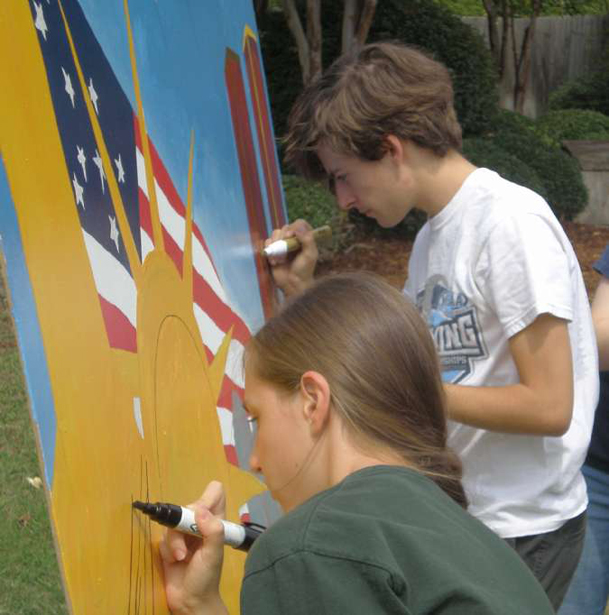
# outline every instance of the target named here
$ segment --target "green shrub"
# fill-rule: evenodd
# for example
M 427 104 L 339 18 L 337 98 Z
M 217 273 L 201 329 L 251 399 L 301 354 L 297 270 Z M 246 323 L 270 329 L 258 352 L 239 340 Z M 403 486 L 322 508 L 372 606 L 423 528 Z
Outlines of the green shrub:
M 609 116 L 609 60 L 605 59 L 603 67 L 599 70 L 575 80 L 570 81 L 557 89 L 550 94 L 548 108 L 553 111 L 563 109 L 580 109 L 596 111 Z
M 585 208 L 588 198 L 587 192 L 578 162 L 565 152 L 558 148 L 550 147 L 537 135 L 533 132 L 500 131 L 493 138 L 494 143 L 509 153 L 517 157 L 534 171 L 543 183 L 549 204 L 557 216 L 571 219 Z
M 473 164 L 479 167 L 485 167 L 495 171 L 508 180 L 531 189 L 547 200 L 548 196 L 543 182 L 538 175 L 529 165 L 500 147 L 490 138 L 472 138 L 464 140 L 463 149 L 464 156 Z
M 546 147 L 557 149 L 561 147 L 560 142 L 542 130 L 540 130 L 536 121 L 520 113 L 508 110 L 501 109 L 495 119 L 493 126 L 492 134 L 501 133 L 509 133 L 514 132 L 525 135 L 534 134 Z
M 609 116 L 603 114 L 596 111 L 573 109 L 565 109 L 550 112 L 539 118 L 536 123 L 537 130 L 543 133 L 554 140 L 560 142 L 567 140 L 609 139 Z
M 297 176 L 284 174 L 283 183 L 289 222 L 302 218 L 306 220 L 315 228 L 327 224 L 333 224 L 341 217 L 333 195 L 320 183 L 309 181 Z
M 385 0 L 379 2 L 367 42 L 390 39 L 398 40 L 428 50 L 451 70 L 455 91 L 455 107 L 465 135 L 479 135 L 490 127 L 497 108 L 497 79 L 492 59 L 480 35 L 447 9 L 427 0 Z M 275 130 L 278 136 L 285 134 L 289 111 L 302 86 L 302 81 L 296 46 L 282 12 L 277 10 L 270 10 L 259 20 L 258 27 Z M 323 2 L 322 7 L 323 55 L 324 66 L 328 66 L 340 54 L 343 2 Z

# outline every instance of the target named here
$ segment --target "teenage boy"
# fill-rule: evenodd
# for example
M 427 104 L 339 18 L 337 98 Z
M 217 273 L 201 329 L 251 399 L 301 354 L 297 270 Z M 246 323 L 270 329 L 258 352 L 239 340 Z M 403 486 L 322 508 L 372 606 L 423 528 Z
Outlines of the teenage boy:
M 545 589 L 555 608 L 560 605 L 580 555 L 585 528 L 586 488 L 580 470 L 589 440 L 598 393 L 597 356 L 588 300 L 576 256 L 562 228 L 543 199 L 530 190 L 507 181 L 488 169 L 476 168 L 461 155 L 461 130 L 454 111 L 452 83 L 445 67 L 419 51 L 393 42 L 367 45 L 355 55 L 341 57 L 299 97 L 292 110 L 285 144 L 287 162 L 309 178 L 326 178 L 341 210 L 355 209 L 387 228 L 396 225 L 415 207 L 430 217 L 417 236 L 409 264 L 405 289 L 427 321 L 441 360 L 450 422 L 450 443 L 464 461 L 464 482 L 470 501 L 470 511 L 506 540 L 521 554 Z M 308 223 L 300 220 L 273 233 L 271 240 L 296 235 L 304 248 L 292 261 L 272 262 L 275 281 L 287 296 L 298 293 L 312 281 L 317 253 Z

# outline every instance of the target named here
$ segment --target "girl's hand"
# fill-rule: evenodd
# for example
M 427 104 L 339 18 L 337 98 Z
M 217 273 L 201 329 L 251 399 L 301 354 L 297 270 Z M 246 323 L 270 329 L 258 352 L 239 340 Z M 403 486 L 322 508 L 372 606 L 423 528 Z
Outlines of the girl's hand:
M 213 481 L 207 487 L 199 500 L 189 506 L 195 513 L 196 522 L 203 539 L 168 529 L 159 545 L 163 566 L 167 603 L 171 611 L 176 615 L 211 614 L 226 614 L 227 610 L 220 597 L 219 588 L 224 552 L 224 529 L 219 519 L 225 515 L 225 494 L 221 483 Z

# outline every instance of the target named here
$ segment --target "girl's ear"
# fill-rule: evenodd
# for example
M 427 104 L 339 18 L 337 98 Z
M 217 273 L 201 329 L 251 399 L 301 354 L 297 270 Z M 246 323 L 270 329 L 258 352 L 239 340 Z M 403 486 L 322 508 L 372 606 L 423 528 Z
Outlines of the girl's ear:
M 330 414 L 331 397 L 330 388 L 328 383 L 324 376 L 317 372 L 313 371 L 307 371 L 302 375 L 300 383 L 300 391 L 303 401 L 303 412 L 305 420 L 310 424 L 312 435 L 319 435 L 325 427 L 328 421 Z

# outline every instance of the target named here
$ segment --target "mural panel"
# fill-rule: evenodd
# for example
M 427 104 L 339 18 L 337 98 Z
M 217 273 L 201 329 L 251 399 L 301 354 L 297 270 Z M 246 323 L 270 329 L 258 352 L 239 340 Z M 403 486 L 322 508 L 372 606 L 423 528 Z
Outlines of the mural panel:
M 73 613 L 167 613 L 155 543 L 162 530 L 131 510 L 132 500 L 191 502 L 210 479 L 223 480 L 228 490 L 228 518 L 268 523 L 278 514 L 261 481 L 245 470 L 252 437 L 241 406 L 243 379 L 240 358 L 250 333 L 268 316 L 274 299 L 268 271 L 259 251 L 264 238 L 286 219 L 251 0 L 152 2 L 145 0 L 10 0 L 0 5 L 0 43 L 6 67 L 0 78 L 4 99 L 0 136 L 0 230 L 6 275 L 66 591 Z M 228 549 L 221 591 L 232 613 L 237 613 L 243 554 Z

